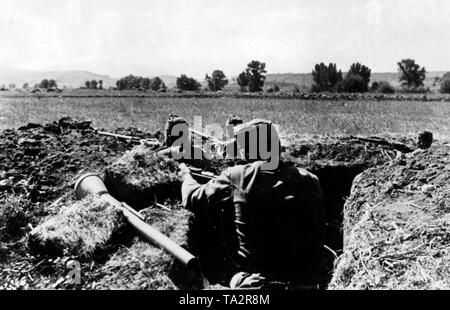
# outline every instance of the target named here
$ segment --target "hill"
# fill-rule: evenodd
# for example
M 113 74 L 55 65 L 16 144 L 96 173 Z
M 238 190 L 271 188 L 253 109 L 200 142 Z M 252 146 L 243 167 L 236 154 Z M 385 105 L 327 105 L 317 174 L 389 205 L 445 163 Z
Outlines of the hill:
M 172 88 L 176 86 L 176 82 L 177 78 L 176 76 L 168 75 L 159 75 L 159 79 L 160 77 L 168 88 Z M 154 77 L 156 77 L 155 75 Z
M 31 86 L 42 81 L 44 79 L 52 79 L 56 80 L 59 87 L 71 87 L 76 88 L 84 85 L 85 81 L 90 80 L 103 80 L 104 87 L 115 86 L 116 79 L 112 78 L 107 75 L 98 74 L 87 71 L 36 71 L 3 67 L 0 67 L 0 85 L 4 85 L 8 86 L 10 83 L 14 83 L 18 87 L 22 87 L 23 83 L 27 83 Z
M 100 74 L 87 71 L 36 71 L 4 67 L 0 67 L 0 85 L 8 86 L 10 83 L 14 83 L 17 87 L 21 87 L 25 82 L 31 86 L 45 79 L 53 79 L 57 81 L 58 86 L 63 87 L 77 88 L 83 86 L 86 80 L 103 80 L 103 84 L 105 88 L 116 85 L 117 79 L 104 74 Z M 269 87 L 275 84 L 285 89 L 291 89 L 298 86 L 302 91 L 308 90 L 313 82 L 311 73 L 278 73 L 276 74 L 267 74 L 266 82 L 265 86 Z M 392 72 L 386 72 L 382 73 L 374 72 L 370 81 L 389 81 L 393 86 L 398 87 L 400 84 L 398 80 L 398 73 Z M 426 86 L 432 88 L 436 77 L 440 77 L 447 71 L 429 71 L 425 83 Z M 159 75 L 168 88 L 176 87 L 176 82 L 177 76 L 171 75 Z M 236 81 L 236 77 L 230 77 L 230 84 L 225 88 L 228 90 L 239 90 Z M 200 81 L 203 87 L 207 87 L 205 81 Z

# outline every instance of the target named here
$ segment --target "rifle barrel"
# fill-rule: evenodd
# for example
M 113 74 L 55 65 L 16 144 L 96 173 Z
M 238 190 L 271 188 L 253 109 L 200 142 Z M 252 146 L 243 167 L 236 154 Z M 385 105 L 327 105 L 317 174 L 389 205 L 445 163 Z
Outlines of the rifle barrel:
M 207 140 L 210 140 L 218 144 L 224 145 L 224 141 L 219 140 L 211 136 L 205 134 L 201 132 L 194 129 L 189 128 L 189 131 L 194 134 L 199 136 Z
M 124 135 L 111 133 L 107 132 L 97 131 L 97 133 L 101 135 L 114 137 L 123 139 L 128 140 L 139 143 L 142 141 L 150 141 L 159 143 L 160 142 L 156 139 L 141 139 L 138 137 Z

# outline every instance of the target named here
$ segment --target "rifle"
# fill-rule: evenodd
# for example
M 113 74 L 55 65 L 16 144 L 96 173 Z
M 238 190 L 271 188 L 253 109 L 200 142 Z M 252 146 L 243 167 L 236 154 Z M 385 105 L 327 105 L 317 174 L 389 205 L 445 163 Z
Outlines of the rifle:
M 138 137 L 125 135 L 117 134 L 106 132 L 96 130 L 95 132 L 98 134 L 106 136 L 114 137 L 117 139 L 121 139 L 125 140 L 130 141 L 136 144 L 144 144 L 154 146 L 161 146 L 161 142 L 157 139 L 153 138 L 149 139 L 142 139 Z M 189 128 L 189 130 L 191 133 L 196 135 L 202 138 L 203 141 L 210 141 L 217 145 L 224 146 L 225 146 L 227 142 L 219 140 L 211 136 L 205 134 L 199 131 Z
M 189 128 L 189 130 L 191 133 L 196 135 L 202 138 L 202 140 L 210 141 L 216 144 L 223 146 L 225 145 L 225 142 L 217 139 L 211 136 L 205 134 L 194 129 Z
M 368 137 L 350 136 L 350 139 L 355 139 L 364 142 L 376 144 L 386 146 L 399 151 L 403 153 L 409 153 L 414 151 L 415 150 L 411 147 L 403 143 L 394 140 L 378 137 Z
M 143 144 L 151 146 L 160 146 L 161 142 L 155 138 L 142 139 L 138 137 L 124 135 L 111 133 L 107 132 L 99 131 L 94 131 L 98 134 L 106 136 L 114 137 L 117 139 L 121 139 L 129 141 L 136 144 Z
M 98 131 L 95 132 L 101 135 L 114 137 L 120 139 L 128 140 L 134 143 L 139 144 L 143 144 L 154 146 L 158 146 L 160 147 L 152 151 L 158 155 L 162 155 L 164 156 L 169 154 L 173 150 L 169 147 L 165 147 L 161 145 L 160 141 L 154 138 L 150 139 L 141 139 L 138 137 L 124 135 L 111 133 L 108 132 Z M 203 170 L 192 167 L 189 167 L 192 175 L 203 178 L 209 179 L 213 179 L 217 176 L 211 173 L 202 171 Z M 201 139 L 212 141 L 217 144 L 224 146 L 228 142 L 221 141 L 211 136 L 209 136 L 193 129 L 189 129 L 191 133 L 198 135 L 203 138 Z

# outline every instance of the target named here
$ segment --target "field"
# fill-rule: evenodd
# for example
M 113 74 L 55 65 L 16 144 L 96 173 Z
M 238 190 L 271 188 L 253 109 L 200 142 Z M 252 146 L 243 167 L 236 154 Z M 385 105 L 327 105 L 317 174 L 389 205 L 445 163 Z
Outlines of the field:
M 285 144 L 284 160 L 318 175 L 324 191 L 328 222 L 334 225 L 327 233 L 327 244 L 341 255 L 330 287 L 334 289 L 351 288 L 449 288 L 447 267 L 449 258 L 448 246 L 449 176 L 450 103 L 441 101 L 329 100 L 210 98 L 74 98 L 0 97 L 0 255 L 0 288 L 13 289 L 172 289 L 193 287 L 185 270 L 168 255 L 139 239 L 133 231 L 118 224 L 123 221 L 103 203 L 92 198 L 76 202 L 73 196 L 74 179 L 85 172 L 97 172 L 103 175 L 108 189 L 116 198 L 143 212 L 145 220 L 204 260 L 204 244 L 212 241 L 199 239 L 190 225 L 191 214 L 180 207 L 180 186 L 176 172 L 176 163 L 155 158 L 146 148 L 136 147 L 131 143 L 95 134 L 91 127 L 144 138 L 163 128 L 167 117 L 173 113 L 183 116 L 192 124 L 194 116 L 203 116 L 203 126 L 214 123 L 223 124 L 231 113 L 246 120 L 257 118 L 270 119 L 279 125 Z M 399 141 L 415 147 L 415 133 L 422 130 L 432 131 L 436 140 L 429 150 L 403 154 L 390 146 L 364 142 L 352 136 L 378 135 Z M 207 258 L 203 266 L 212 284 L 223 285 L 217 262 L 220 257 Z M 67 277 L 67 263 L 80 261 L 83 277 L 81 284 L 71 283 Z M 167 207 L 163 209 L 150 205 L 156 196 Z M 224 164 L 213 165 L 216 174 Z M 63 116 L 93 123 L 73 121 Z
M 62 117 L 69 116 L 84 120 L 92 120 L 94 128 L 103 128 L 110 130 L 120 127 L 136 127 L 148 133 L 163 129 L 167 117 L 173 113 L 183 116 L 192 124 L 194 116 L 203 116 L 203 126 L 214 123 L 223 124 L 231 112 L 246 120 L 257 118 L 267 118 L 280 125 L 280 132 L 285 135 L 295 134 L 304 135 L 322 135 L 398 133 L 414 133 L 419 130 L 429 130 L 439 135 L 450 136 L 450 102 L 394 101 L 379 101 L 373 100 L 337 101 L 297 100 L 214 98 L 199 99 L 193 98 L 46 98 L 0 98 L 0 129 L 15 128 L 31 122 L 43 124 L 57 120 Z

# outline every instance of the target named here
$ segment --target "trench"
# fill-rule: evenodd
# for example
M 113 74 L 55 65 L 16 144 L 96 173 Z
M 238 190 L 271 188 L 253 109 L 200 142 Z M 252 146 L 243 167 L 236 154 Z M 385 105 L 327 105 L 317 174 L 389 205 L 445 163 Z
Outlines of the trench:
M 315 162 L 304 168 L 316 175 L 319 179 L 323 191 L 324 205 L 326 216 L 326 235 L 325 244 L 339 255 L 342 253 L 344 241 L 343 231 L 344 207 L 346 199 L 350 194 L 353 182 L 356 176 L 374 164 L 367 162 L 354 163 L 325 161 L 321 162 Z M 192 214 L 189 218 L 188 228 L 186 232 L 187 241 L 184 245 L 189 251 L 199 258 L 204 274 L 211 284 L 226 285 L 233 272 L 233 268 L 225 252 L 221 246 L 216 227 L 204 223 L 213 223 L 217 220 L 208 215 Z M 105 182 L 109 190 L 119 200 L 127 203 L 137 210 L 147 208 L 156 195 L 161 203 L 167 198 L 180 203 L 181 184 L 177 182 L 158 185 L 154 188 L 142 190 L 126 184 L 122 184 L 119 180 L 106 177 Z M 180 289 L 188 289 L 196 286 L 191 273 L 174 260 L 169 276 Z M 334 258 L 328 258 L 323 261 L 324 269 L 321 284 L 324 289 L 331 279 L 334 265 Z
M 343 234 L 344 206 L 347 198 L 350 194 L 354 179 L 359 174 L 368 168 L 366 164 L 345 164 L 347 163 L 331 164 L 320 164 L 308 170 L 318 177 L 322 188 L 323 194 L 326 217 L 326 238 L 325 244 L 337 253 L 338 255 L 342 253 L 343 245 Z

